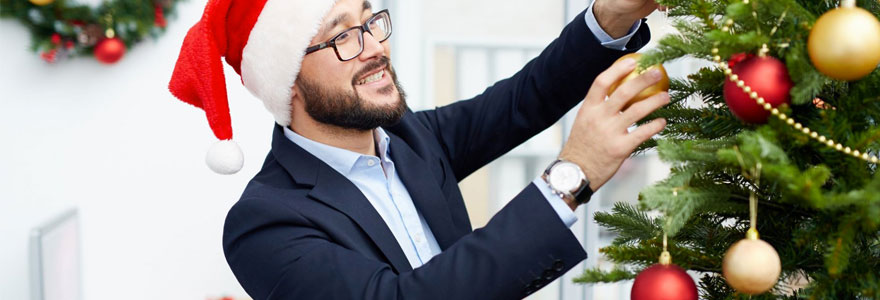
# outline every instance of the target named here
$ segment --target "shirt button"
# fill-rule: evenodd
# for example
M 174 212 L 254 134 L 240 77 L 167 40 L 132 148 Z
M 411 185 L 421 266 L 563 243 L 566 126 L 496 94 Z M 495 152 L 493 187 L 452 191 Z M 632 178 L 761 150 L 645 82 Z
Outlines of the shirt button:
M 367 163 L 367 165 L 371 167 L 375 165 L 375 161 L 371 159 L 372 160 L 368 160 Z
M 415 242 L 420 243 L 422 243 L 424 238 L 423 239 L 423 235 L 419 234 L 415 234 L 414 237 Z

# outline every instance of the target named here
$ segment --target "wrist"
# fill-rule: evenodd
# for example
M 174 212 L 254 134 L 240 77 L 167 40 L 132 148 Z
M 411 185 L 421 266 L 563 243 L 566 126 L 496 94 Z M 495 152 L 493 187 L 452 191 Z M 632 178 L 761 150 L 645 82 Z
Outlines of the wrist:
M 613 39 L 618 39 L 627 35 L 635 23 L 640 20 L 640 18 L 636 18 L 628 14 L 619 13 L 606 8 L 605 3 L 607 1 L 595 0 L 596 1 L 593 7 L 593 13 L 600 27 Z
M 564 151 L 559 155 L 558 159 L 569 161 L 574 163 L 578 165 L 586 178 L 589 182 L 589 189 L 594 192 L 600 188 L 602 184 L 599 179 L 599 177 L 594 168 L 593 168 L 587 163 L 589 159 L 585 159 L 586 156 L 582 155 L 579 155 L 565 151 Z
M 559 193 L 553 189 L 547 176 L 546 172 L 539 177 L 546 183 L 550 189 L 551 188 L 553 194 L 557 196 L 574 212 L 580 204 L 574 197 L 570 195 L 566 195 L 562 193 Z
M 590 186 L 590 182 L 583 171 L 580 164 L 574 161 L 565 159 L 561 157 L 549 165 L 541 177 L 548 185 L 554 194 L 558 195 L 574 211 L 579 205 L 587 203 L 593 194 L 593 190 Z

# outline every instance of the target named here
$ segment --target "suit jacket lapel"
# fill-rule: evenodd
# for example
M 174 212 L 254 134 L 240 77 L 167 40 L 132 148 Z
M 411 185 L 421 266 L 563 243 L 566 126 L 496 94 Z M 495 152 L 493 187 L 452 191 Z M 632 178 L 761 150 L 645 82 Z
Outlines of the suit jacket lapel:
M 315 157 L 286 138 L 281 127 L 277 124 L 273 136 L 272 151 L 275 157 L 294 179 L 299 184 L 313 186 L 310 196 L 336 209 L 345 214 L 361 227 L 382 252 L 396 271 L 403 272 L 413 270 L 396 240 L 387 225 L 374 208 L 356 186 L 349 180 Z
M 391 137 L 391 156 L 399 173 L 400 177 L 407 189 L 417 209 L 424 217 L 442 250 L 446 249 L 456 241 L 457 237 L 453 221 L 446 200 L 438 182 L 434 179 L 429 166 L 420 156 L 399 137 L 389 133 Z

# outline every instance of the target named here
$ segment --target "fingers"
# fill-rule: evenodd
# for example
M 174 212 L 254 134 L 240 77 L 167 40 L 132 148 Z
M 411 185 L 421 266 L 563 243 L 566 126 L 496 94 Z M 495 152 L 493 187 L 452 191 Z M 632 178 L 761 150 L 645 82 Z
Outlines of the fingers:
M 642 101 L 636 102 L 622 113 L 621 118 L 624 122 L 624 126 L 629 126 L 646 117 L 658 109 L 669 103 L 670 99 L 668 93 L 664 92 L 661 92 Z
M 635 59 L 628 58 L 614 64 L 605 71 L 596 77 L 589 91 L 585 100 L 586 103 L 595 105 L 603 103 L 608 93 L 609 87 L 634 70 L 637 64 Z
M 610 95 L 609 103 L 615 111 L 619 111 L 621 109 L 633 98 L 647 88 L 657 83 L 662 79 L 662 75 L 661 71 L 655 68 L 652 68 L 639 76 L 622 84 L 612 95 Z
M 631 149 L 634 149 L 655 135 L 661 132 L 665 127 L 667 123 L 665 119 L 659 118 L 661 119 L 656 119 L 646 124 L 640 126 L 635 130 L 629 133 L 628 138 L 630 139 L 630 143 Z

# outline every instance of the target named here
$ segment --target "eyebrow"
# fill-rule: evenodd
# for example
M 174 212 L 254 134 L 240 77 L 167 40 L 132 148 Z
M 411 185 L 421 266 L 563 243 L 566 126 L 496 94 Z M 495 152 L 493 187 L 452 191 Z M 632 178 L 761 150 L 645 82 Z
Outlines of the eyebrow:
M 321 36 L 327 35 L 329 31 L 336 27 L 340 24 L 349 21 L 350 17 L 346 14 L 341 14 L 334 17 L 321 31 Z M 364 11 L 372 9 L 372 4 L 367 0 L 365 0 L 362 5 L 362 8 Z

